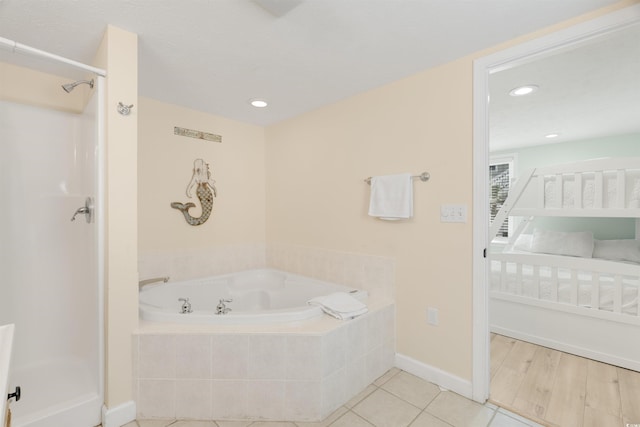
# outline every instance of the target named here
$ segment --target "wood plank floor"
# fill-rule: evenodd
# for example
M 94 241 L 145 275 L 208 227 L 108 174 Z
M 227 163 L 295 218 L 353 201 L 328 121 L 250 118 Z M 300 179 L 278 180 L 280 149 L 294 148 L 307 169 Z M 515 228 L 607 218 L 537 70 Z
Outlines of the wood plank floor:
M 490 401 L 497 405 L 531 419 L 541 424 L 556 427 L 624 427 L 628 425 L 640 425 L 640 373 L 528 343 L 496 334 L 491 334 L 491 378 Z

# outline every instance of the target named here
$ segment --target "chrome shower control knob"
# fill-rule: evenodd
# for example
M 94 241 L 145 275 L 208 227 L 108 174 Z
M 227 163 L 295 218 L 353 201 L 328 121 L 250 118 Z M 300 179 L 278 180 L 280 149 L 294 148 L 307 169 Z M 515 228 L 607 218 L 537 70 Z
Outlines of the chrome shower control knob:
M 193 312 L 191 304 L 189 301 L 189 298 L 180 298 L 177 300 L 184 303 L 181 306 L 181 314 L 186 314 L 191 313 Z
M 84 214 L 87 223 L 91 223 L 93 216 L 93 200 L 91 197 L 87 197 L 85 201 L 85 206 L 78 208 L 73 215 L 71 219 L 71 221 L 75 221 L 77 215 L 80 214 Z
M 220 298 L 219 303 L 216 307 L 216 314 L 218 315 L 222 315 L 226 314 L 231 311 L 232 311 L 232 309 L 228 307 L 226 307 L 226 303 L 234 302 L 233 301 L 233 299 L 221 299 Z

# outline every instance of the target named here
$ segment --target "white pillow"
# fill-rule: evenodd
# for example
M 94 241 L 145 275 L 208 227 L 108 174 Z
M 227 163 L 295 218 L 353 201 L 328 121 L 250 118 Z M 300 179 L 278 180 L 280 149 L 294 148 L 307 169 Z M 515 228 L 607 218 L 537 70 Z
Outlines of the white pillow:
M 594 245 L 593 232 L 564 232 L 535 229 L 533 235 L 531 245 L 531 251 L 533 252 L 591 258 L 593 254 Z
M 619 240 L 595 240 L 594 245 L 593 257 L 618 261 L 629 261 L 637 263 L 640 263 L 640 240 L 630 239 L 623 239 Z

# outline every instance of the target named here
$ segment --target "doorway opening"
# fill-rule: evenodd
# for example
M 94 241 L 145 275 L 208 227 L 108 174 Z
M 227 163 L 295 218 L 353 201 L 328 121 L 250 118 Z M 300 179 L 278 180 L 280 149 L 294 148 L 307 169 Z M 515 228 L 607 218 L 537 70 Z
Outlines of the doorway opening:
M 491 85 L 492 78 L 503 72 L 510 74 L 511 70 L 533 64 L 542 59 L 553 55 L 560 56 L 580 45 L 584 45 L 596 40 L 609 37 L 616 33 L 640 26 L 640 5 L 635 5 L 595 19 L 477 60 L 474 64 L 474 211 L 473 226 L 474 230 L 473 301 L 474 310 L 473 351 L 473 398 L 478 401 L 485 401 L 489 396 L 491 378 L 490 373 L 490 325 L 489 316 L 490 310 L 489 283 L 490 249 L 493 236 L 489 236 L 490 208 L 490 147 L 493 135 L 490 123 L 494 121 L 489 105 L 489 96 L 493 107 L 494 96 Z M 522 156 L 518 156 L 518 163 L 522 163 Z

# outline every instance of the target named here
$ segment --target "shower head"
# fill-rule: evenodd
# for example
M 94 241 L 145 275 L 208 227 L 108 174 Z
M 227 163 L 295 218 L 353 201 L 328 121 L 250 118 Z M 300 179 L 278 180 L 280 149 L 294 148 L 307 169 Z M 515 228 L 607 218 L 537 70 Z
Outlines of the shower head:
M 77 86 L 81 84 L 88 84 L 92 89 L 94 86 L 94 81 L 93 79 L 91 80 L 84 80 L 73 82 L 74 83 L 63 84 L 62 87 L 65 92 L 69 93 Z

